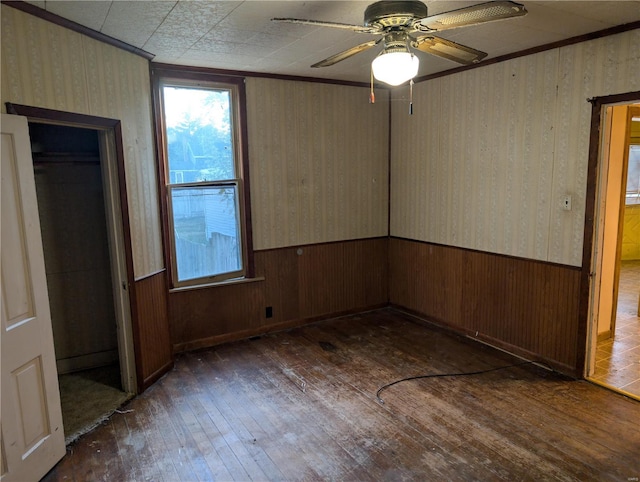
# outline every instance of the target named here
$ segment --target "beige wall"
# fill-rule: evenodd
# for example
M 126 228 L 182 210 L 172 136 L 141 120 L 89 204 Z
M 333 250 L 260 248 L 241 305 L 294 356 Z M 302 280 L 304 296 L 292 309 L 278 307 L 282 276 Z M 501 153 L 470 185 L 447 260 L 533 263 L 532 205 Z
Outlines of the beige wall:
M 316 83 L 248 78 L 247 82 L 252 208 L 255 248 L 259 249 L 388 235 L 388 103 L 382 94 L 378 103 L 369 105 L 367 88 Z M 148 62 L 142 58 L 3 5 L 2 10 L 2 104 L 9 102 L 122 120 L 126 172 L 136 277 L 142 277 L 163 267 L 153 142 Z
M 384 94 L 376 104 L 368 104 L 368 88 L 339 85 L 257 78 L 247 78 L 249 146 L 254 247 L 259 250 L 279 247 L 384 236 L 388 235 L 388 126 L 389 104 Z
M 414 116 L 407 115 L 406 89 L 396 89 L 392 112 L 391 207 L 391 235 L 574 266 L 581 266 L 591 106 L 587 98 L 640 90 L 640 29 L 616 35 L 548 51 L 416 84 L 414 88 Z M 571 195 L 572 211 L 562 210 L 564 195 Z
M 147 60 L 2 4 L 1 10 L 2 30 L 1 98 L 2 112 L 6 112 L 5 102 L 118 119 L 122 122 L 127 189 L 132 238 L 135 276 L 141 277 L 164 268 L 162 251 L 152 128 L 149 68 Z
M 622 181 L 624 164 L 627 128 L 628 106 L 614 106 L 607 109 L 606 123 L 603 127 L 604 132 L 602 149 L 603 155 L 601 172 L 607 172 L 605 199 L 602 212 L 604 224 L 602 233 L 601 268 L 599 275 L 600 290 L 598 308 L 598 335 L 610 331 L 612 320 L 615 320 L 614 311 L 615 302 L 614 297 L 615 278 L 618 250 L 619 221 L 622 195 Z

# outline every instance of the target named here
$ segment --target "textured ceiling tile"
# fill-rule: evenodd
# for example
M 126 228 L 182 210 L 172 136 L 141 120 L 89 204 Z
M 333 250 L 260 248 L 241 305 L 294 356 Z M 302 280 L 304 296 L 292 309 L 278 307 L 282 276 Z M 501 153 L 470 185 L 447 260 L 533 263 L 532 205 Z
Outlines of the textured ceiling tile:
M 112 2 L 110 1 L 64 1 L 45 1 L 46 10 L 50 12 L 68 19 L 88 27 L 97 31 L 101 31 L 102 26 L 105 20 Z
M 383 44 L 329 67 L 311 70 L 310 65 L 339 52 L 378 37 L 334 28 L 270 21 L 274 17 L 288 17 L 363 25 L 365 9 L 373 0 L 341 1 L 225 1 L 164 0 L 160 1 L 119 0 L 115 1 L 29 1 L 56 14 L 155 54 L 155 61 L 211 67 L 240 69 L 239 65 L 250 65 L 267 73 L 316 77 L 369 82 L 370 62 L 381 49 Z M 527 7 L 529 14 L 523 17 L 444 31 L 437 35 L 486 52 L 489 58 L 511 53 L 622 24 L 640 20 L 640 1 L 540 1 L 518 0 Z M 420 62 L 420 76 L 456 68 L 459 64 L 417 51 Z M 425 2 L 431 15 L 462 8 L 485 1 L 431 0 Z
M 554 10 L 557 15 L 577 17 L 578 20 L 587 18 L 613 26 L 631 22 L 640 18 L 640 1 L 621 1 L 617 2 L 605 1 L 559 1 L 551 2 L 547 1 L 545 2 L 531 2 L 530 9 L 538 5 Z
M 117 1 L 112 4 L 107 17 L 102 28 L 102 32 L 113 37 L 118 38 L 130 44 L 138 47 L 142 47 L 157 28 L 176 5 L 176 1 L 155 1 L 131 2 Z
M 179 42 L 183 43 L 185 42 L 193 44 L 218 24 L 223 19 L 238 6 L 239 2 L 224 1 L 220 2 L 180 1 L 171 11 L 156 31 L 156 34 L 160 36 L 174 36 L 180 39 Z
M 535 30 L 556 33 L 565 38 L 580 35 L 586 33 L 604 29 L 614 25 L 613 23 L 606 21 L 606 17 L 593 15 L 594 19 L 583 15 L 583 11 L 580 8 L 580 2 L 565 2 L 575 4 L 575 11 L 563 14 L 558 10 L 556 5 L 547 5 L 543 8 L 536 4 L 533 4 L 528 7 L 528 13 L 526 17 L 527 24 L 532 26 Z M 561 2 L 544 2 L 547 4 L 551 3 L 555 4 Z

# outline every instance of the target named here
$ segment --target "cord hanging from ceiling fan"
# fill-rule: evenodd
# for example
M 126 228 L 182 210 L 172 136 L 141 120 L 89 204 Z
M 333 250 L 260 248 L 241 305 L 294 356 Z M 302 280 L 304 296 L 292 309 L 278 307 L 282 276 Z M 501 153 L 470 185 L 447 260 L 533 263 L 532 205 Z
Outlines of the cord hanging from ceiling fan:
M 380 45 L 382 50 L 373 61 L 379 68 L 373 74 L 376 79 L 394 86 L 402 84 L 417 74 L 419 63 L 415 51 L 423 52 L 465 65 L 473 65 L 483 60 L 489 54 L 436 35 L 436 32 L 522 16 L 528 14 L 524 5 L 511 1 L 491 1 L 433 15 L 428 15 L 427 5 L 420 0 L 380 0 L 365 8 L 363 25 L 358 25 L 320 20 L 289 18 L 272 18 L 272 21 L 342 29 L 362 34 L 380 36 L 377 40 L 370 40 L 333 55 L 312 65 L 313 68 L 330 66 Z M 398 76 L 398 69 L 403 70 Z
M 409 86 L 410 90 L 409 95 L 409 115 L 413 115 L 413 87 L 414 83 L 413 79 L 410 79 Z
M 374 83 L 373 70 L 371 67 L 370 72 L 371 72 L 370 83 L 370 90 L 369 103 L 374 104 L 375 102 Z

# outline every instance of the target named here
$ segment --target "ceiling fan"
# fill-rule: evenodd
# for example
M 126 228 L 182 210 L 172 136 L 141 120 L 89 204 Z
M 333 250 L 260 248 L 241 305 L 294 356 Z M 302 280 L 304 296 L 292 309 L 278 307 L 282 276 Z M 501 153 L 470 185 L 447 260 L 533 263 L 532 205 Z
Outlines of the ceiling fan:
M 399 85 L 411 79 L 417 74 L 419 61 L 411 49 L 415 49 L 466 65 L 477 63 L 487 56 L 485 52 L 433 35 L 435 32 L 502 19 L 506 19 L 524 15 L 528 12 L 523 5 L 510 1 L 492 1 L 431 16 L 427 15 L 427 7 L 423 2 L 415 0 L 395 1 L 382 0 L 369 5 L 364 12 L 364 26 L 324 21 L 289 18 L 273 18 L 272 21 L 312 25 L 344 29 L 366 34 L 380 35 L 381 38 L 363 43 L 331 56 L 310 66 L 315 68 L 330 66 L 382 43 L 384 48 L 372 63 L 372 75 L 377 79 L 392 85 Z

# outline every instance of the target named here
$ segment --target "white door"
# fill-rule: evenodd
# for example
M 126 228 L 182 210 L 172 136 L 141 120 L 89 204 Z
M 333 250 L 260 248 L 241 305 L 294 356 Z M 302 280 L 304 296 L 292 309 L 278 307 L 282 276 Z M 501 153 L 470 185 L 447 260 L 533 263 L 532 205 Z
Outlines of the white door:
M 27 120 L 23 117 L 2 114 L 1 123 L 1 257 L 1 377 L 1 457 L 1 481 L 38 481 L 65 455 L 65 446 L 48 295 Z

